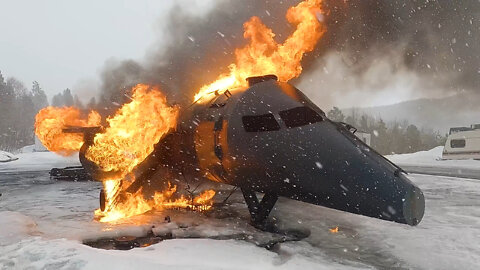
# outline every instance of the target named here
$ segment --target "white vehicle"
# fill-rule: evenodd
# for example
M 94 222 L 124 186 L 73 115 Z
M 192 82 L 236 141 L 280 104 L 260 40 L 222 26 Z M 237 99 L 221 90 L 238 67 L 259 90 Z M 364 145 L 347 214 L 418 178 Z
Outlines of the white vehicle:
M 354 133 L 356 136 L 366 144 L 369 146 L 371 146 L 371 134 L 364 132 L 360 132 L 358 131 Z
M 462 128 L 451 128 L 450 133 L 447 139 L 442 155 L 443 159 L 480 159 L 480 125 L 472 125 L 469 129 L 468 127 Z

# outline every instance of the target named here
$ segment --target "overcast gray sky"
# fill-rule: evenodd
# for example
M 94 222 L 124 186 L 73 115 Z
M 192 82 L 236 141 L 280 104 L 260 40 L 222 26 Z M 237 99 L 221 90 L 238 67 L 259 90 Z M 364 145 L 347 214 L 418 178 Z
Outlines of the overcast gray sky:
M 99 1 L 93 0 L 70 1 L 64 0 L 0 0 L 0 70 L 5 77 L 13 76 L 24 82 L 30 89 L 32 81 L 37 80 L 50 97 L 66 88 L 81 89 L 89 86 L 98 78 L 97 74 L 107 59 L 115 58 L 120 59 L 141 59 L 149 47 L 162 45 L 155 40 L 161 37 L 162 25 L 170 9 L 177 3 L 182 3 L 192 12 L 201 12 L 207 9 L 214 0 L 106 0 Z
M 393 5 L 394 9 L 370 10 L 368 0 L 363 8 L 340 10 L 341 14 L 350 10 L 355 21 L 345 17 L 347 22 L 329 25 L 330 41 L 322 45 L 332 52 L 318 58 L 318 63 L 305 72 L 298 86 L 322 106 L 336 105 L 341 107 L 386 105 L 413 98 L 428 97 L 439 97 L 449 93 L 441 82 L 448 81 L 456 90 L 477 84 L 478 78 L 478 37 L 477 8 L 469 9 L 468 5 L 449 2 L 444 4 L 432 3 L 422 13 L 405 23 L 396 16 L 411 17 L 412 10 L 421 10 L 415 6 L 424 4 L 405 1 L 405 6 L 401 1 Z M 199 15 L 207 11 L 212 4 L 220 0 L 14 0 L 0 0 L 0 70 L 5 77 L 14 76 L 30 88 L 33 80 L 37 80 L 50 97 L 68 87 L 86 101 L 97 93 L 100 72 L 106 61 L 127 59 L 142 60 L 148 50 L 162 48 L 162 35 L 166 28 L 169 13 L 173 7 L 180 6 L 187 11 Z M 413 65 L 405 66 L 405 60 L 411 51 L 421 55 Z M 260 3 L 255 0 L 230 0 L 227 4 L 238 1 Z M 381 7 L 390 0 L 382 0 L 375 4 Z M 434 19 L 439 21 L 440 28 L 429 22 Z M 456 18 L 456 25 L 450 25 L 451 18 Z M 233 21 L 228 23 L 238 23 L 238 28 L 241 32 L 241 22 Z M 355 60 L 367 55 L 365 62 Z M 438 45 L 440 49 L 432 51 L 431 46 Z M 451 73 L 465 75 L 450 78 Z M 206 22 L 201 29 L 212 26 Z M 465 68 L 459 73 L 456 66 Z M 265 10 L 258 10 L 258 14 L 264 14 Z M 386 24 L 387 18 L 394 18 Z M 329 86 L 328 91 L 324 88 L 325 84 Z M 425 37 L 419 33 L 429 33 Z M 378 50 L 378 55 L 371 53 Z M 360 66 L 364 71 L 358 72 Z M 436 14 L 443 11 L 442 16 Z

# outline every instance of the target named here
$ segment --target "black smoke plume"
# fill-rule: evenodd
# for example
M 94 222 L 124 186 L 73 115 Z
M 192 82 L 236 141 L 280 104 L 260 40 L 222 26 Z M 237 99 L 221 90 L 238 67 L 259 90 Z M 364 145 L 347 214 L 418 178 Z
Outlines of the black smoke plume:
M 305 73 L 293 82 L 300 85 L 306 77 L 313 83 L 303 82 L 306 87 L 310 87 L 314 90 L 301 90 L 321 92 L 328 86 L 328 91 L 353 91 L 366 88 L 383 89 L 393 81 L 409 80 L 412 75 L 419 81 L 415 86 L 420 91 L 427 91 L 434 95 L 461 90 L 478 92 L 480 83 L 480 5 L 478 1 L 445 1 L 335 0 L 325 0 L 324 4 L 327 32 L 318 45 L 316 50 L 308 55 L 303 64 Z M 185 104 L 192 101 L 194 93 L 203 85 L 212 81 L 221 73 L 227 71 L 227 66 L 234 61 L 234 50 L 246 43 L 243 37 L 243 23 L 253 16 L 259 16 L 277 35 L 278 41 L 282 41 L 294 29 L 286 22 L 285 13 L 288 8 L 296 4 L 299 0 L 268 1 L 248 0 L 221 0 L 205 16 L 199 17 L 184 13 L 180 4 L 170 12 L 168 23 L 168 45 L 149 53 L 141 63 L 130 60 L 104 66 L 101 94 L 107 104 L 112 101 L 119 103 L 125 101 L 124 93 L 134 84 L 142 82 L 161 86 L 171 102 Z M 321 85 L 333 72 L 344 72 L 343 78 L 325 85 Z M 386 75 L 370 71 L 372 67 L 380 63 L 387 66 L 389 71 Z M 328 63 L 334 63 L 329 65 L 330 71 L 324 69 Z M 366 84 L 362 88 L 357 84 Z M 381 65 L 378 70 L 385 69 Z M 389 76 L 397 78 L 390 80 Z

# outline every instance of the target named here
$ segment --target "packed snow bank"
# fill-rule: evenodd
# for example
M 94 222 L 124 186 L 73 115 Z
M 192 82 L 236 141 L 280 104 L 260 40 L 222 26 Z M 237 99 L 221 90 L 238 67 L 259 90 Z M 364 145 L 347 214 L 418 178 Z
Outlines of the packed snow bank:
M 415 153 L 403 154 L 388 155 L 387 157 L 392 160 L 393 159 L 398 162 L 402 161 L 409 162 L 426 162 L 437 161 L 442 159 L 443 146 L 439 146 L 427 151 L 420 151 Z
M 2 228 L 0 231 L 0 246 L 15 243 L 22 239 L 26 235 L 31 234 L 35 229 L 36 225 L 34 221 L 29 217 L 17 212 L 7 211 L 2 211 L 0 214 L 0 228 Z
M 43 170 L 49 170 L 54 167 L 79 166 L 80 164 L 78 154 L 73 155 L 68 157 L 64 157 L 56 154 L 52 152 L 32 152 L 28 153 L 21 153 L 16 155 L 17 160 L 5 163 L 0 161 L 0 172 L 36 171 Z M 0 159 L 3 157 L 2 152 L 0 152 Z
M 31 153 L 35 152 L 35 145 L 27 145 L 29 146 L 25 146 L 19 149 L 18 152 L 19 153 Z
M 4 163 L 16 160 L 19 159 L 16 156 L 10 153 L 4 151 L 0 151 L 0 163 Z
M 319 263 L 306 257 L 293 254 L 289 260 L 282 263 L 276 254 L 247 243 L 231 240 L 189 239 L 164 241 L 158 244 L 145 248 L 126 251 L 112 250 L 102 250 L 91 248 L 74 241 L 63 239 L 46 240 L 39 237 L 32 237 L 9 247 L 0 257 L 6 267 L 45 269 L 99 269 L 103 268 L 110 269 L 163 269 L 237 269 L 354 269 L 356 268 L 335 264 Z
M 431 166 L 435 167 L 456 168 L 465 168 L 480 169 L 480 161 L 476 160 L 442 160 L 443 146 L 439 146 L 430 150 L 407 154 L 386 155 L 386 158 L 399 165 L 414 166 Z

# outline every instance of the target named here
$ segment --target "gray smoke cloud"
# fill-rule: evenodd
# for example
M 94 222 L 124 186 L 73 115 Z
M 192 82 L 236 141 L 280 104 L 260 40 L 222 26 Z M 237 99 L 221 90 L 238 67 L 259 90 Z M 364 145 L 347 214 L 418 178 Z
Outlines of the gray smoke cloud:
M 327 31 L 314 52 L 309 53 L 303 62 L 304 72 L 301 77 L 292 81 L 319 103 L 328 106 L 336 103 L 347 95 L 353 100 L 358 100 L 357 96 L 362 94 L 405 90 L 400 95 L 416 97 L 432 95 L 442 95 L 456 91 L 463 90 L 477 93 L 480 82 L 479 66 L 480 48 L 480 4 L 476 1 L 402 1 L 380 0 L 376 1 L 354 0 L 346 1 L 324 0 L 324 9 L 326 17 Z M 203 85 L 212 81 L 221 73 L 227 71 L 227 65 L 233 62 L 235 49 L 245 44 L 242 24 L 252 16 L 259 16 L 277 35 L 277 40 L 281 41 L 294 30 L 285 20 L 285 10 L 301 1 L 295 0 L 271 1 L 245 0 L 223 0 L 218 2 L 212 10 L 200 17 L 183 12 L 180 5 L 170 12 L 167 28 L 167 45 L 150 52 L 142 63 L 131 60 L 107 64 L 101 76 L 102 86 L 101 93 L 106 101 L 122 102 L 123 94 L 133 85 L 140 82 L 160 85 L 172 102 L 179 103 L 191 102 L 194 93 Z
M 350 0 L 346 3 L 339 1 L 330 1 L 326 3 L 328 31 L 315 54 L 314 67 L 307 68 L 301 78 L 299 86 L 319 103 L 326 106 L 370 106 L 376 104 L 378 100 L 383 99 L 381 103 L 393 103 L 411 98 L 430 97 L 438 97 L 464 91 L 479 95 L 479 90 L 477 86 L 480 82 L 479 66 L 480 60 L 480 40 L 479 33 L 480 3 L 476 1 L 375 1 Z
M 145 61 L 141 64 L 132 60 L 110 63 L 106 65 L 101 75 L 102 83 L 101 93 L 106 99 L 120 103 L 125 100 L 122 93 L 127 91 L 133 85 L 140 82 L 155 85 L 160 85 L 171 102 L 184 104 L 192 101 L 194 93 L 198 91 L 201 86 L 215 80 L 218 75 L 227 71 L 227 66 L 234 61 L 234 50 L 246 43 L 243 37 L 243 23 L 253 16 L 258 16 L 268 25 L 274 29 L 279 39 L 284 38 L 291 30 L 291 26 L 285 21 L 285 13 L 287 8 L 301 1 L 260 1 L 250 0 L 244 1 L 224 0 L 218 2 L 210 12 L 200 17 L 184 12 L 180 6 L 173 8 L 169 16 L 168 25 L 164 28 L 170 31 L 166 34 L 168 42 L 166 47 L 161 47 L 148 53 Z
M 374 51 L 392 51 L 402 56 L 402 63 L 409 69 L 425 75 L 431 75 L 433 79 L 442 81 L 448 89 L 473 89 L 480 81 L 479 71 L 480 43 L 479 31 L 480 5 L 479 1 L 365 1 L 357 0 L 348 2 L 347 12 L 334 8 L 330 18 L 330 28 L 327 47 L 341 52 L 346 50 L 351 59 L 356 71 L 360 72 L 376 57 L 368 57 Z M 450 74 L 447 79 L 441 77 L 446 74 Z

